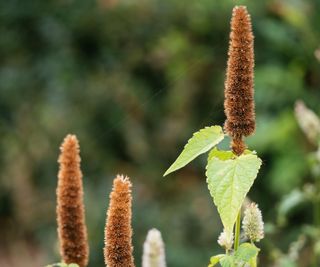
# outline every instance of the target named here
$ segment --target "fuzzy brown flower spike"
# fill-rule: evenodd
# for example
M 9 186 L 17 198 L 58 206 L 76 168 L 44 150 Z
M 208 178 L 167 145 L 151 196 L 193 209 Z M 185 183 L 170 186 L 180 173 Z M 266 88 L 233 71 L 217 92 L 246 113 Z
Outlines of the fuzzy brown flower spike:
M 247 11 L 246 7 L 242 6 L 236 6 L 233 10 L 233 14 L 232 16 L 229 49 L 228 56 L 229 54 L 225 87 L 225 103 L 224 101 L 225 112 L 227 119 L 224 127 L 228 135 L 233 139 L 232 144 L 232 148 L 235 153 L 239 155 L 242 154 L 246 147 L 242 139 L 245 136 L 251 135 L 255 129 L 254 93 L 253 87 L 254 71 L 254 51 L 253 44 L 254 36 L 253 36 L 250 16 Z
M 80 168 L 79 144 L 75 135 L 67 135 L 60 148 L 61 152 L 58 162 L 60 163 L 60 168 L 58 176 L 57 199 L 57 212 L 58 232 L 60 244 L 60 251 L 62 259 L 65 263 L 75 263 L 82 267 L 88 266 L 88 256 L 89 252 L 87 238 L 87 231 L 85 223 L 83 196 L 82 174 Z
M 110 199 L 109 208 L 107 214 L 107 218 L 105 232 L 105 246 L 104 250 L 105 264 L 109 267 L 134 267 L 134 260 L 132 255 L 133 251 L 132 240 L 131 242 L 132 236 L 131 219 L 132 213 L 131 208 L 132 204 L 131 187 L 131 183 L 128 177 L 118 175 L 113 182 L 113 189 L 110 195 Z

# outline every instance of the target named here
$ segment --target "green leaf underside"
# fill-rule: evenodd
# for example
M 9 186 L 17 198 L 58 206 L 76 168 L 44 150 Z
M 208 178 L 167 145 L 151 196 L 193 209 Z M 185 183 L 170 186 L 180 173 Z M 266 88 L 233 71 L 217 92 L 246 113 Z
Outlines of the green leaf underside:
M 215 264 L 218 264 L 221 259 L 226 255 L 224 254 L 218 254 L 220 255 L 212 256 L 210 259 L 210 265 L 209 263 L 208 267 L 213 267 L 217 265 Z
M 233 256 L 229 255 L 226 255 L 226 256 L 222 258 L 219 262 L 220 263 L 222 267 L 234 267 L 235 265 Z
M 206 127 L 193 134 L 192 138 L 189 139 L 183 150 L 176 160 L 169 168 L 164 175 L 165 176 L 185 166 L 186 165 L 198 156 L 210 150 L 216 145 L 223 140 L 224 136 L 223 129 L 219 126 L 212 126 L 210 127 Z
M 248 243 L 245 243 L 241 244 L 236 252 L 235 251 L 234 257 L 236 261 L 241 261 L 246 263 L 250 263 L 250 261 L 256 257 L 259 251 L 259 247 L 258 249 L 255 245 Z
M 237 216 L 246 195 L 250 189 L 257 175 L 262 162 L 255 154 L 251 153 L 244 154 L 235 158 L 232 152 L 215 150 L 215 152 L 210 153 L 209 160 L 206 169 L 206 174 L 208 186 L 211 195 L 218 210 L 224 227 L 228 233 L 232 232 Z

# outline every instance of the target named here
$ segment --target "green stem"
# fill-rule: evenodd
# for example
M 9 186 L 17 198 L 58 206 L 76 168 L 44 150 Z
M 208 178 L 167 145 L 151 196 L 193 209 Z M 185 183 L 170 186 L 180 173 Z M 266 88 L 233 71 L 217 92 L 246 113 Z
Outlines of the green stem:
M 317 225 L 317 228 L 320 224 L 320 203 L 318 199 L 317 198 L 314 202 L 314 223 L 316 227 Z
M 316 177 L 316 194 L 313 205 L 314 205 L 314 223 L 315 227 L 319 228 L 320 226 L 320 195 L 320 177 Z M 319 256 L 316 256 L 318 255 L 314 253 L 313 258 L 313 266 L 316 267 L 319 260 Z M 314 241 L 314 247 L 316 242 L 317 241 Z
M 319 197 L 320 191 L 320 177 L 316 177 L 316 195 L 314 203 L 314 223 L 318 228 L 320 225 L 320 195 Z
M 241 219 L 241 210 L 240 208 L 237 218 L 235 228 L 235 235 L 234 250 L 236 251 L 238 249 L 240 241 L 240 235 Z

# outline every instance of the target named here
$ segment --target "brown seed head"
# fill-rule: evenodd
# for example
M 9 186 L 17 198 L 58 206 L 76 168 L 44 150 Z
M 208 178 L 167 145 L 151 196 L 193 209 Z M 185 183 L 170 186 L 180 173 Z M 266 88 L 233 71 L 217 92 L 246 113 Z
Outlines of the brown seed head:
M 228 135 L 238 141 L 235 141 L 243 147 L 244 145 L 239 140 L 242 140 L 242 137 L 251 135 L 255 129 L 254 93 L 253 87 L 254 71 L 253 73 L 254 65 L 253 35 L 250 16 L 247 11 L 246 7 L 242 6 L 236 6 L 233 10 L 231 22 L 231 30 L 228 56 L 229 55 L 225 85 L 225 103 L 224 101 L 225 112 L 227 119 L 224 127 Z M 240 146 L 236 149 L 240 150 Z
M 244 152 L 247 147 L 242 138 L 233 138 L 231 142 L 231 147 L 233 151 L 236 155 L 240 155 Z
M 60 168 L 58 176 L 57 199 L 57 214 L 58 232 L 60 244 L 60 252 L 62 259 L 65 263 L 75 263 L 82 267 L 87 267 L 89 251 L 87 239 L 87 231 L 85 223 L 85 219 L 83 199 L 83 195 L 82 174 L 80 168 L 79 144 L 75 135 L 67 135 L 60 148 L 61 152 L 58 162 L 60 163 Z
M 134 267 L 132 239 L 131 216 L 132 216 L 131 205 L 132 207 L 131 184 L 129 178 L 119 175 L 113 180 L 113 189 L 110 195 L 110 199 L 109 208 L 107 212 L 107 217 L 105 231 L 105 240 L 104 257 L 106 266 L 111 267 Z

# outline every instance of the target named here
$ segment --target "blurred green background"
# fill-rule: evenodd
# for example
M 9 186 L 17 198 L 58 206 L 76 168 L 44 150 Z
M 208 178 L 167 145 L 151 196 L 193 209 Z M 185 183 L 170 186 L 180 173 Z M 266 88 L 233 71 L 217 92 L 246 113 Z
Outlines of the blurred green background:
M 0 267 L 35 267 L 59 261 L 55 214 L 55 189 L 57 181 L 59 147 L 66 133 L 75 133 L 80 141 L 85 193 L 86 214 L 90 243 L 90 266 L 103 266 L 103 245 L 105 216 L 113 178 L 118 173 L 128 174 L 132 179 L 134 200 L 133 208 L 134 250 L 136 265 L 141 266 L 142 245 L 149 228 L 156 227 L 161 231 L 166 245 L 168 267 L 206 267 L 210 256 L 221 251 L 216 241 L 222 227 L 206 186 L 204 174 L 205 156 L 165 179 L 161 176 L 173 161 L 193 132 L 205 126 L 224 123 L 223 94 L 231 12 L 234 5 L 245 4 L 252 16 L 256 57 L 255 78 L 257 129 L 255 136 L 247 139 L 250 148 L 257 150 L 264 163 L 259 176 L 249 195 L 262 209 L 266 223 L 266 238 L 262 241 L 261 266 L 291 266 L 278 263 L 278 258 L 288 252 L 291 242 L 298 240 L 304 225 L 313 224 L 311 203 L 302 204 L 279 223 L 278 208 L 284 196 L 312 179 L 308 156 L 315 148 L 304 136 L 294 117 L 294 103 L 299 98 L 320 115 L 320 0 L 231 1 L 203 0 L 192 1 L 170 0 L 47 0 L 18 1 L 13 0 L 0 2 Z M 311 249 L 306 246 L 296 266 L 311 266 L 307 259 Z M 228 140 L 221 146 L 228 147 Z

